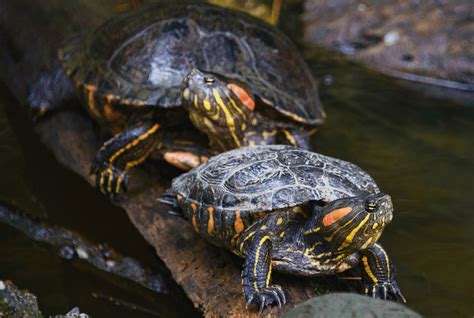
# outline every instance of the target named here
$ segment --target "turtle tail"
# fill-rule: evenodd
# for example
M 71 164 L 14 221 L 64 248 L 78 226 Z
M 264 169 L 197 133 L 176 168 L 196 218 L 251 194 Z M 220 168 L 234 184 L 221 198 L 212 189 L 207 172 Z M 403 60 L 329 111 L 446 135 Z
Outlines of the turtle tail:
M 158 199 L 159 202 L 164 204 L 168 206 L 169 210 L 168 211 L 169 214 L 179 216 L 184 218 L 184 216 L 181 208 L 177 199 L 177 194 L 172 188 L 168 188 L 170 189 L 165 190 Z

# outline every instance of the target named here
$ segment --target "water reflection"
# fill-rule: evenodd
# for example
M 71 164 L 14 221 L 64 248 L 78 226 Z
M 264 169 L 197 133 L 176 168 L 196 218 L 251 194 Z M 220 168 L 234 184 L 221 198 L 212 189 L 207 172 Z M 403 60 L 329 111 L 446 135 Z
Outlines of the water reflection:
M 310 62 L 319 78 L 331 75 L 335 84 L 321 87 L 322 99 L 329 115 L 327 124 L 313 140 L 314 147 L 320 152 L 357 163 L 371 174 L 383 190 L 392 196 L 396 210 L 393 222 L 386 229 L 382 239 L 398 267 L 400 285 L 412 308 L 428 316 L 471 315 L 474 311 L 474 276 L 471 272 L 474 268 L 474 204 L 471 196 L 474 184 L 474 108 L 447 100 L 434 99 L 400 87 L 394 80 L 380 76 L 361 67 L 347 62 L 319 50 L 312 50 Z

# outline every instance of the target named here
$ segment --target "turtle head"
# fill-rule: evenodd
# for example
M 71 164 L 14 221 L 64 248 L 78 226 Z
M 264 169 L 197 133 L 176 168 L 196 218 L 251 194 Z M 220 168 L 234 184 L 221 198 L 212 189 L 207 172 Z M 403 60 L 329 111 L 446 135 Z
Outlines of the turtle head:
M 244 85 L 214 73 L 201 71 L 197 69 L 193 69 L 183 80 L 182 95 L 183 104 L 189 112 L 191 120 L 196 127 L 208 135 L 212 139 L 217 139 L 216 142 L 221 145 L 222 150 L 226 150 L 242 146 L 241 142 L 250 116 L 255 106 L 254 98 L 250 91 Z
M 365 249 L 373 245 L 379 238 L 386 224 L 390 223 L 393 217 L 393 207 L 390 195 L 379 193 L 339 199 L 332 201 L 323 208 L 318 218 L 321 234 L 330 246 L 330 250 L 337 254 L 351 254 L 360 250 Z

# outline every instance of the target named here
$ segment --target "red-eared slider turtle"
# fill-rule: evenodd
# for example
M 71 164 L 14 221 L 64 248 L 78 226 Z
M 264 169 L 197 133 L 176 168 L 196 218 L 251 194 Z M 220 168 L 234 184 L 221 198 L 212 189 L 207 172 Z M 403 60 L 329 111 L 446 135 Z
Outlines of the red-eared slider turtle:
M 378 298 L 391 298 L 404 300 L 396 281 L 395 270 L 387 254 L 377 241 L 386 225 L 392 220 L 393 207 L 390 196 L 380 192 L 373 179 L 355 164 L 285 145 L 268 145 L 237 149 L 217 155 L 204 164 L 174 179 L 170 190 L 162 197 L 161 201 L 181 210 L 197 232 L 216 245 L 224 246 L 245 259 L 242 275 L 244 294 L 248 304 L 257 303 L 261 310 L 267 305 L 274 303 L 280 305 L 285 302 L 285 295 L 281 287 L 271 284 L 271 270 L 304 276 L 312 276 L 338 273 L 359 265 L 361 269 L 365 294 Z
M 308 135 L 324 121 L 324 113 L 319 102 L 315 81 L 298 51 L 288 38 L 276 29 L 248 15 L 204 4 L 188 5 L 153 5 L 113 18 L 89 34 L 73 37 L 59 52 L 61 66 L 41 76 L 29 95 L 32 112 L 40 115 L 60 105 L 77 90 L 88 112 L 102 125 L 110 127 L 115 136 L 104 144 L 96 156 L 93 166 L 99 188 L 106 193 L 117 194 L 123 187 L 127 170 L 143 162 L 159 146 L 162 133 L 177 123 L 162 113 L 184 105 L 193 124 L 208 136 L 211 150 L 218 152 L 242 146 L 280 142 L 308 148 Z M 178 167 L 188 168 L 196 166 L 206 159 L 192 144 L 185 150 L 180 142 L 180 149 L 165 149 L 165 159 Z

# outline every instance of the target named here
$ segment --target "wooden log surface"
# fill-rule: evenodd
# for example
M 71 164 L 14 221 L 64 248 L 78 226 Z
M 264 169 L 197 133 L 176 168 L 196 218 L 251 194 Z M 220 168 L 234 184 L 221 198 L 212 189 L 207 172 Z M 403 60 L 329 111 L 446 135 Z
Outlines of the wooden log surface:
M 226 251 L 212 246 L 199 237 L 185 220 L 166 213 L 166 208 L 157 202 L 156 198 L 170 184 L 170 178 L 160 170 L 166 169 L 166 164 L 157 162 L 148 165 L 145 169 L 137 169 L 131 174 L 129 190 L 126 195 L 120 197 L 113 202 L 123 208 L 135 226 L 145 238 L 155 249 L 157 254 L 169 268 L 174 278 L 194 304 L 198 308 L 207 316 L 257 316 L 256 307 L 246 310 L 240 282 L 240 260 Z M 37 73 L 53 64 L 55 60 L 58 47 L 63 39 L 76 32 L 94 28 L 119 11 L 133 7 L 138 1 L 112 0 L 95 1 L 90 0 L 62 1 L 58 0 L 0 0 L 0 78 L 9 88 L 21 104 L 26 104 L 27 91 Z M 59 112 L 43 120 L 36 125 L 36 129 L 43 141 L 54 154 L 58 161 L 74 171 L 93 185 L 93 179 L 89 174 L 90 165 L 94 156 L 101 143 L 94 130 L 92 120 L 82 113 L 74 110 Z M 264 316 L 276 316 L 315 295 L 306 280 L 282 275 L 275 275 L 274 281 L 284 287 L 287 293 L 289 303 L 280 310 L 274 307 L 265 311 Z

